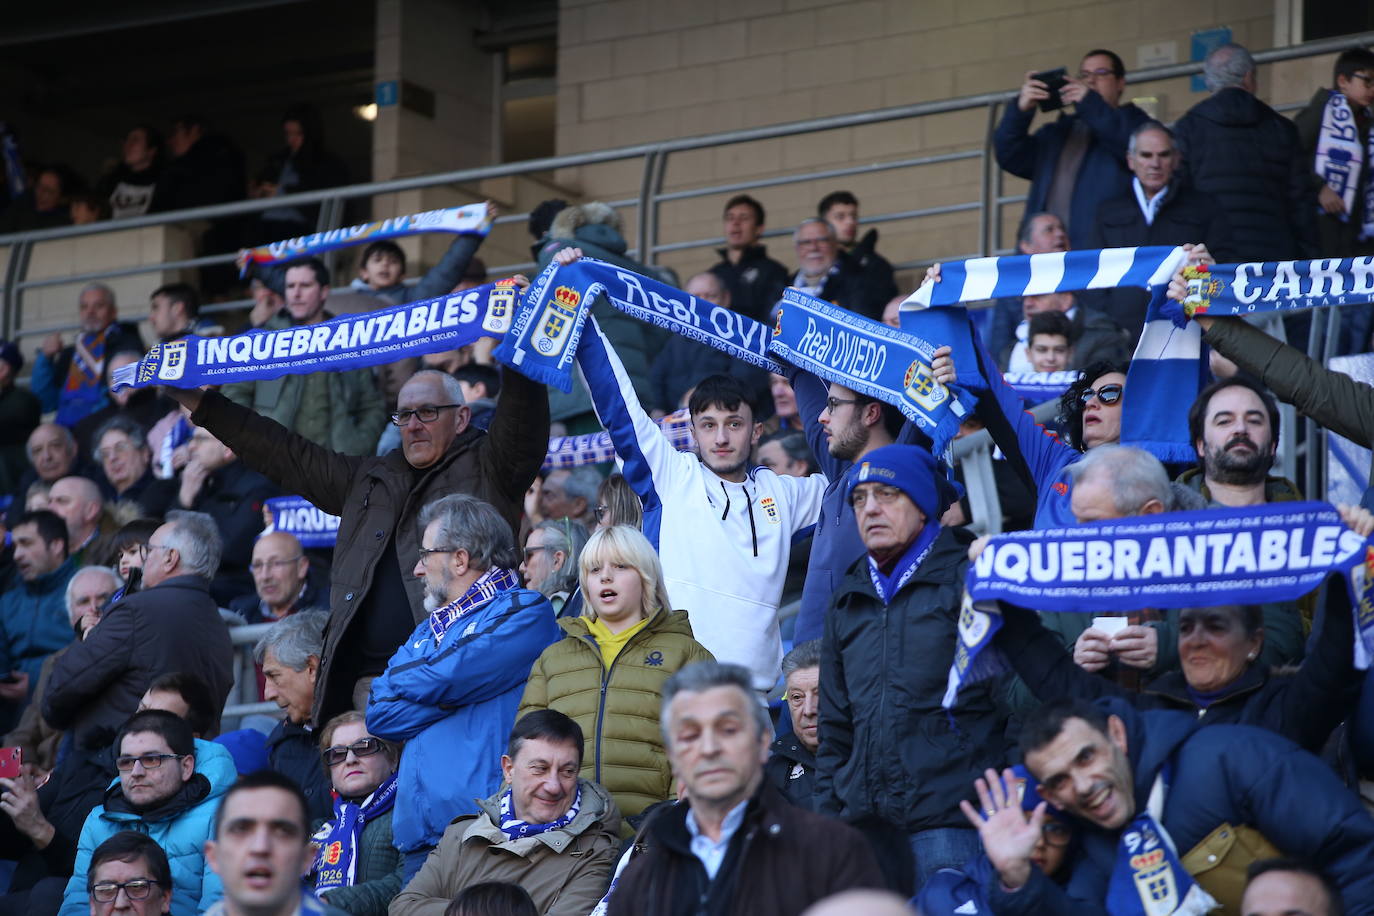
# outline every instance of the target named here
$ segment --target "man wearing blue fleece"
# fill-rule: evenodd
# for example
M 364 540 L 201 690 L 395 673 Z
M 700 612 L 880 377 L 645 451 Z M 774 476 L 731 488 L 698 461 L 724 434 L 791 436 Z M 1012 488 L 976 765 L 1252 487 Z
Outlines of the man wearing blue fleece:
M 916 446 L 890 445 L 866 454 L 848 478 L 847 493 L 866 552 L 839 587 L 826 621 L 821 661 L 820 745 L 817 757 L 817 798 L 820 813 L 836 816 L 875 835 L 894 830 L 907 835 L 918 886 L 941 868 L 962 866 L 979 852 L 978 838 L 957 807 L 976 777 L 1007 758 L 1006 716 L 997 706 L 998 681 L 989 679 L 964 687 L 950 711 L 941 707 L 955 650 L 970 536 L 964 529 L 943 529 L 939 520 L 956 495 L 929 452 Z

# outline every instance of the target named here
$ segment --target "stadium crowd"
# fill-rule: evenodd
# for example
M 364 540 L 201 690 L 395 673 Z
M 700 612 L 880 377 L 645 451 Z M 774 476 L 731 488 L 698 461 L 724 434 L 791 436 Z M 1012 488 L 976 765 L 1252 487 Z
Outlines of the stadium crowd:
M 146 343 L 106 286 L 81 291 L 74 337 L 49 336 L 33 354 L 0 342 L 0 489 L 9 494 L 0 584 L 0 855 L 9 878 L 0 913 L 349 914 L 1054 913 L 1374 914 L 1374 679 L 1358 666 L 1351 598 L 1337 577 L 1298 601 L 1086 614 L 1004 604 L 994 642 L 1011 669 L 965 686 L 946 709 L 967 569 L 983 545 L 966 528 L 971 510 L 926 437 L 896 407 L 788 364 L 771 374 L 597 303 L 576 355 L 581 383 L 567 394 L 497 365 L 490 342 L 368 369 L 317 372 L 206 388 L 110 388 L 112 371 L 139 361 Z M 1258 99 L 1251 55 L 1226 44 L 1204 66 L 1209 95 L 1168 128 L 1125 100 L 1126 69 L 1113 51 L 1090 50 L 1070 77 L 1030 73 L 995 130 L 997 163 L 1031 182 L 1020 252 L 1186 244 L 1191 263 L 1374 255 L 1370 153 L 1343 184 L 1317 166 L 1332 110 L 1348 112 L 1366 150 L 1374 95 L 1374 51 L 1351 49 L 1293 122 Z M 992 383 L 960 431 L 992 433 L 1005 528 L 1041 528 L 1304 499 L 1293 481 L 1275 475 L 1280 400 L 1361 446 L 1374 444 L 1374 391 L 1239 319 L 1198 315 L 1215 377 L 1184 410 L 1196 462 L 1171 467 L 1122 439 L 1128 364 L 1146 320 L 1146 293 L 1116 288 L 998 300 L 977 309 L 979 369 Z M 723 202 L 724 249 L 682 286 L 700 299 L 766 323 L 787 286 L 895 327 L 902 294 L 854 195 L 836 190 L 794 229 L 795 271 L 769 256 L 763 204 L 744 194 Z M 250 326 L 272 330 L 471 288 L 485 281 L 477 236 L 464 236 L 414 285 L 396 243 L 372 242 L 348 284 L 313 257 L 255 271 Z M 151 126 L 131 131 L 118 172 L 70 203 L 119 216 L 230 199 L 234 157 L 190 117 L 163 140 Z M 529 219 L 539 266 L 593 257 L 677 284 L 664 270 L 633 261 L 613 208 L 547 201 Z M 263 195 L 342 182 L 307 110 L 285 118 L 286 148 L 257 179 Z M 201 290 L 178 282 L 151 291 L 145 320 L 159 343 L 223 332 L 201 315 Z M 1035 423 L 1002 372 L 1072 372 L 1052 430 Z M 55 168 L 5 217 L 17 228 L 56 224 L 70 188 Z M 339 520 L 333 546 L 305 545 L 268 502 L 295 495 Z M 617 464 L 554 465 L 550 439 L 607 429 Z M 236 681 L 252 675 L 280 718 L 220 725 Z M 1374 351 L 1374 305 L 1342 309 L 1342 353 Z M 263 214 L 262 240 L 295 236 L 311 215 L 291 209 Z M 265 624 L 250 670 L 236 670 L 230 629 Z M 1374 489 L 1340 516 L 1362 538 L 1374 532 Z M 931 366 L 939 382 L 959 380 L 948 349 Z M 1287 319 L 1289 339 L 1306 340 L 1302 316 Z M 1031 131 L 1037 111 L 1064 111 Z

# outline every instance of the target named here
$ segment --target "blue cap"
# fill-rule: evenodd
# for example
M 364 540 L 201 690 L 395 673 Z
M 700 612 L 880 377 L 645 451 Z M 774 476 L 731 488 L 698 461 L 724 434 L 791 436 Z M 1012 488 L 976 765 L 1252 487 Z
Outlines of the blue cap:
M 899 488 L 920 508 L 929 521 L 937 523 L 945 511 L 958 497 L 954 487 L 942 472 L 935 458 L 926 450 L 918 446 L 894 444 L 877 449 L 864 456 L 856 465 L 850 475 L 846 498 L 851 498 L 855 487 L 865 483 L 880 483 Z

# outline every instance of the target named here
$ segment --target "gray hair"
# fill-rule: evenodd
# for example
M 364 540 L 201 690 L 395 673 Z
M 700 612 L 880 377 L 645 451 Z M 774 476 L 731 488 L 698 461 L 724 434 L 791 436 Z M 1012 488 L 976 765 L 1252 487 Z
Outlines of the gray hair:
M 1128 143 L 1128 154 L 1133 155 L 1137 152 L 1138 138 L 1145 133 L 1153 131 L 1163 133 L 1169 139 L 1171 147 L 1176 147 L 1174 134 L 1170 129 L 1160 122 L 1155 120 L 1147 120 L 1136 128 L 1131 134 Z
M 210 515 L 200 512 L 176 510 L 167 512 L 165 518 L 170 530 L 165 537 L 165 546 L 178 552 L 180 565 L 184 573 L 199 575 L 208 579 L 213 578 L 220 564 L 222 545 L 222 539 L 216 524 Z
M 302 610 L 274 623 L 254 647 L 254 659 L 257 664 L 263 664 L 267 651 L 271 651 L 276 660 L 295 671 L 301 671 L 306 668 L 311 657 L 319 658 L 323 649 L 325 629 L 329 619 L 329 611 L 312 608 Z
M 563 488 L 567 496 L 574 499 L 581 498 L 585 500 L 588 507 L 588 512 L 592 512 L 597 503 L 597 497 L 603 478 L 601 474 L 595 467 L 588 465 L 582 465 L 568 470 L 568 475 L 563 484 Z
M 669 708 L 674 698 L 680 693 L 701 693 L 719 687 L 736 687 L 745 695 L 746 704 L 752 711 L 759 735 L 769 732 L 773 727 L 769 712 L 759 700 L 758 693 L 754 690 L 750 672 L 742 666 L 712 661 L 699 661 L 683 667 L 663 684 L 660 721 L 665 747 L 671 747 L 671 738 L 669 726 Z
M 414 373 L 407 381 L 408 382 L 420 377 L 432 375 L 438 378 L 450 403 L 461 405 L 466 403 L 461 387 L 457 379 L 448 373 L 437 369 L 421 369 Z
M 110 567 L 93 565 L 80 568 L 73 574 L 66 587 L 65 594 L 65 606 L 70 615 L 74 598 L 73 593 L 78 580 L 86 575 L 95 574 L 106 576 L 116 592 L 125 583 L 116 570 Z
M 826 231 L 826 237 L 831 241 L 837 241 L 837 235 L 832 225 L 827 221 L 818 217 L 810 217 L 803 220 L 799 223 L 794 231 L 794 245 L 799 239 L 801 229 L 809 225 L 815 224 L 824 227 Z
M 1090 450 L 1080 459 L 1066 468 L 1074 483 L 1109 476 L 1114 506 L 1124 516 L 1135 516 L 1150 500 L 1158 499 L 1166 510 L 1172 509 L 1175 503 L 1174 492 L 1166 470 L 1157 458 L 1142 449 L 1114 444 L 1098 446 Z
M 467 551 L 471 567 L 477 571 L 484 571 L 495 566 L 515 568 L 518 562 L 514 539 L 509 525 L 494 507 L 487 502 L 466 494 L 452 494 L 425 505 L 420 516 L 421 533 L 434 522 L 439 522 L 435 546 Z
M 125 434 L 135 448 L 142 449 L 148 447 L 148 443 L 146 433 L 142 426 L 127 416 L 115 416 L 101 426 L 92 441 L 95 447 L 92 452 L 96 453 L 96 460 L 99 460 L 98 453 L 102 440 L 108 433 L 117 432 Z
M 117 306 L 115 291 L 109 286 L 100 282 L 92 282 L 85 285 L 82 289 L 79 295 L 83 295 L 88 292 L 93 291 L 98 291 L 104 296 L 109 305 L 113 306 Z
M 713 283 L 715 292 L 711 298 L 712 303 L 719 304 L 718 300 L 722 299 L 728 293 L 728 289 L 721 277 L 709 270 L 692 275 L 688 280 L 686 285 L 690 286 L 692 282 L 699 279 L 703 279 Z
M 1227 43 L 1212 50 L 1205 59 L 1203 70 L 1204 83 L 1209 92 L 1215 92 L 1224 88 L 1241 86 L 1256 69 L 1255 60 L 1248 50 L 1239 44 Z
M 781 665 L 784 680 L 797 671 L 809 668 L 820 667 L 822 640 L 818 638 L 797 645 L 783 657 Z
M 546 531 L 544 546 L 552 551 L 562 551 L 566 557 L 562 567 L 554 572 L 539 586 L 539 590 L 547 597 L 560 592 L 572 592 L 579 584 L 579 558 L 590 536 L 585 526 L 574 520 L 558 520 L 548 519 L 536 524 L 531 531 Z
M 1036 221 L 1044 217 L 1049 217 L 1054 219 L 1062 224 L 1063 222 L 1057 215 L 1048 211 L 1039 211 L 1024 217 L 1018 236 L 1018 242 L 1024 244 L 1030 244 L 1034 227 Z

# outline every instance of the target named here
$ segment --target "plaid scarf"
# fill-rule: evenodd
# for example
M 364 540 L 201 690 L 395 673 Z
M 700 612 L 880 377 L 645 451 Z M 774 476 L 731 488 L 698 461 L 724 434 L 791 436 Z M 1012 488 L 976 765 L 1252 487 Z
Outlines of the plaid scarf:
M 488 603 L 499 594 L 519 588 L 519 579 L 512 570 L 493 567 L 485 572 L 457 599 L 431 612 L 428 623 L 437 643 L 442 641 L 447 630 L 462 617 Z

